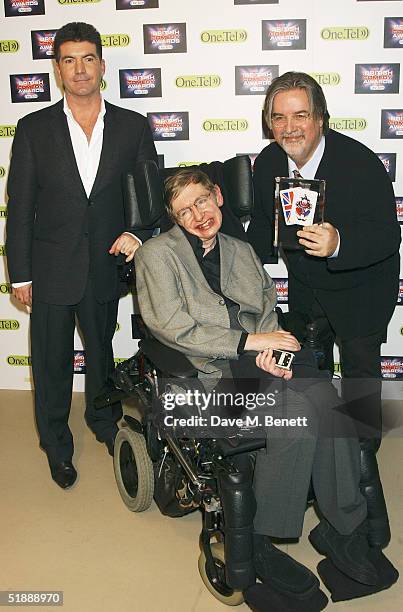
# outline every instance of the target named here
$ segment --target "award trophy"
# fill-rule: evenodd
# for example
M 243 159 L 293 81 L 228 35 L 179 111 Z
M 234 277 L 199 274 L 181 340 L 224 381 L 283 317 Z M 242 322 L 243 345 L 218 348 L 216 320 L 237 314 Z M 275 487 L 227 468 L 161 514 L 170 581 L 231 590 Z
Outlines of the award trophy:
M 276 177 L 275 182 L 274 238 L 274 246 L 276 250 L 280 247 L 289 250 L 304 250 L 303 246 L 298 243 L 297 231 L 303 226 L 323 223 L 324 217 L 325 191 L 325 181 L 316 179 Z

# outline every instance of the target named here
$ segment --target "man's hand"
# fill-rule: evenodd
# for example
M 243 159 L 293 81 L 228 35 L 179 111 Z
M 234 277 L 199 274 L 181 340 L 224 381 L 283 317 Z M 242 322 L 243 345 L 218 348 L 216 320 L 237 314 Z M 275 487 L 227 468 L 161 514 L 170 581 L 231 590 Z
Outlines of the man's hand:
M 29 307 L 33 306 L 32 305 L 32 282 L 27 284 L 19 287 L 13 287 L 12 291 L 15 298 L 23 304 Z
M 281 378 L 285 380 L 290 380 L 292 377 L 292 371 L 283 369 L 278 367 L 273 356 L 273 349 L 268 349 L 259 353 L 256 358 L 256 363 L 257 367 L 267 372 L 276 377 Z
M 305 247 L 305 252 L 310 255 L 318 257 L 328 257 L 334 253 L 338 245 L 339 237 L 337 230 L 328 222 L 325 222 L 321 224 L 315 224 L 311 226 L 307 226 L 297 232 L 300 244 Z
M 127 256 L 126 258 L 126 262 L 130 262 L 132 260 L 137 249 L 141 246 L 138 240 L 132 235 L 127 233 L 124 233 L 115 240 L 109 251 L 110 254 L 117 256 L 121 253 Z
M 274 332 L 249 334 L 244 348 L 247 352 L 248 350 L 259 351 L 264 351 L 269 348 L 290 351 L 299 351 L 301 347 L 297 339 L 288 331 L 279 330 Z

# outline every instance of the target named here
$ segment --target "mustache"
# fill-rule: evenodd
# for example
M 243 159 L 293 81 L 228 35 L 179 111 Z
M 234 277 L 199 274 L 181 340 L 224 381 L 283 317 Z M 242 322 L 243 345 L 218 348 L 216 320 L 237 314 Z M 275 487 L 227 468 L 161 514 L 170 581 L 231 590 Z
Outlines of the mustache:
M 304 133 L 299 131 L 291 131 L 289 132 L 285 131 L 280 135 L 284 138 L 285 137 L 303 137 L 304 135 Z

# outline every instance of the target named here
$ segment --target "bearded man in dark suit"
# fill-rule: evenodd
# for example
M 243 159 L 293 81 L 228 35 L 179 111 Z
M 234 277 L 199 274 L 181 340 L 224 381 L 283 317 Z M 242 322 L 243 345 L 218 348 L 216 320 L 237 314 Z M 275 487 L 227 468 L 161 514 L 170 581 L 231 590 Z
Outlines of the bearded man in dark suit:
M 116 325 L 120 286 L 115 256 L 122 252 L 130 262 L 140 243 L 124 223 L 121 176 L 139 161 L 157 158 L 147 119 L 137 113 L 104 102 L 99 89 L 105 69 L 100 35 L 92 25 L 71 22 L 58 30 L 54 43 L 56 68 L 64 88 L 64 98 L 54 105 L 28 115 L 19 121 L 13 145 L 8 187 L 7 251 L 9 272 L 15 298 L 32 308 L 31 323 L 32 364 L 35 389 L 35 412 L 41 447 L 46 451 L 53 480 L 64 489 L 73 485 L 77 476 L 72 460 L 74 448 L 72 434 L 68 426 L 73 378 L 73 342 L 76 316 L 83 336 L 86 353 L 86 421 L 100 442 L 104 442 L 112 455 L 117 423 L 122 414 L 120 403 L 95 412 L 93 401 L 113 367 L 112 339 Z
M 374 153 L 362 144 L 346 136 L 329 129 L 329 115 L 323 91 L 316 81 L 305 73 L 288 72 L 274 80 L 267 91 L 263 114 L 268 128 L 272 130 L 275 141 L 264 149 L 256 159 L 254 177 L 256 201 L 254 214 L 248 229 L 248 238 L 263 262 L 273 263 L 273 231 L 274 185 L 276 176 L 326 179 L 325 223 L 302 227 L 297 233 L 302 250 L 283 250 L 289 276 L 289 309 L 307 319 L 316 320 L 321 331 L 326 368 L 333 372 L 333 345 L 337 337 L 340 348 L 345 401 L 349 402 L 351 414 L 355 417 L 361 441 L 361 461 L 364 468 L 361 487 L 367 498 L 371 545 L 384 547 L 389 541 L 390 533 L 386 508 L 376 463 L 375 452 L 379 446 L 382 428 L 381 413 L 381 377 L 380 356 L 381 344 L 386 341 L 386 330 L 396 304 L 398 290 L 400 229 L 397 222 L 393 188 L 383 164 Z

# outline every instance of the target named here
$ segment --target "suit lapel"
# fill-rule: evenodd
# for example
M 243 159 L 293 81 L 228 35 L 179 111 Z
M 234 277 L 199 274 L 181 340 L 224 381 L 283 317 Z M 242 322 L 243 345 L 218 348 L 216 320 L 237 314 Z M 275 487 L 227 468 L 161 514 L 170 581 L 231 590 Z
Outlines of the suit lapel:
M 53 133 L 57 151 L 61 158 L 60 161 L 60 166 L 65 168 L 66 174 L 71 176 L 71 180 L 76 183 L 77 189 L 81 190 L 86 199 L 87 197 L 78 169 L 72 144 L 66 116 L 63 109 L 63 98 L 53 108 L 53 114 L 51 120 L 53 124 Z
M 250 313 L 259 313 L 259 300 L 257 300 L 254 290 L 254 280 L 250 284 L 250 273 L 247 266 L 245 268 L 241 253 L 237 253 L 237 247 L 240 248 L 234 240 L 229 236 L 219 233 L 218 236 L 220 244 L 220 259 L 221 289 L 223 294 L 239 304 L 241 312 L 246 310 Z M 248 291 L 250 285 L 251 291 Z
M 110 174 L 115 164 L 118 163 L 118 152 L 119 142 L 118 127 L 116 117 L 116 112 L 113 106 L 112 106 L 105 101 L 106 112 L 104 118 L 104 122 L 103 141 L 99 165 L 93 186 L 91 191 L 90 198 L 102 189 L 103 185 L 107 184 L 109 179 Z
M 332 164 L 331 165 L 332 155 L 332 134 L 330 131 L 325 137 L 325 148 L 315 176 L 315 178 L 320 179 L 327 178 L 331 172 Z
M 227 241 L 224 234 L 219 234 L 218 238 L 220 245 L 220 277 L 221 289 L 224 294 L 230 289 L 229 284 L 229 280 L 231 276 L 231 271 L 234 263 L 235 251 L 235 244 L 231 241 Z

